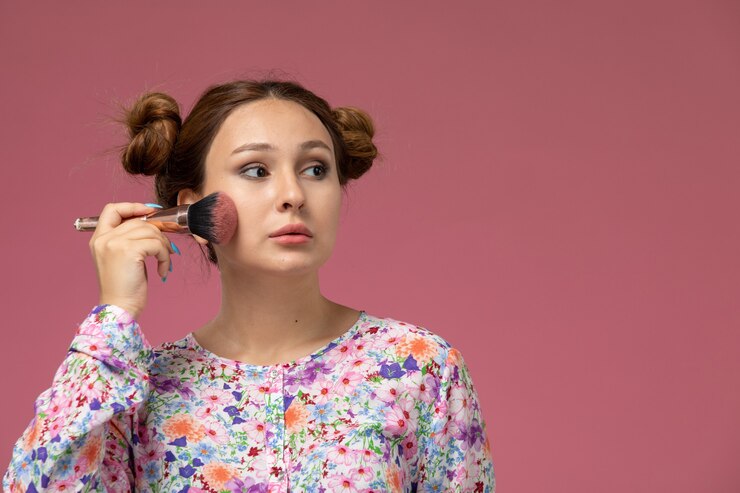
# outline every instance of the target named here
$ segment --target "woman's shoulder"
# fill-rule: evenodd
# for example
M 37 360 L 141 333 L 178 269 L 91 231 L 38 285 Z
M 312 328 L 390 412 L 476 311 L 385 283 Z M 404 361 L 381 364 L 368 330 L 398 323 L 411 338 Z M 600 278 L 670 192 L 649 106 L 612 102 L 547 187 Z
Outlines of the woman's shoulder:
M 367 325 L 372 325 L 377 326 L 380 332 L 401 336 L 416 337 L 421 337 L 445 347 L 451 347 L 450 343 L 433 329 L 421 324 L 397 319 L 387 316 L 374 315 L 365 313 L 365 317 L 367 321 Z
M 421 324 L 397 319 L 392 317 L 366 314 L 366 322 L 361 332 L 371 342 L 372 346 L 379 347 L 398 356 L 410 356 L 418 363 L 434 361 L 439 364 L 443 364 L 453 347 L 449 341 L 440 335 L 433 329 Z
M 189 333 L 179 339 L 161 343 L 153 348 L 154 362 L 150 369 L 156 373 L 174 365 L 179 367 L 194 364 L 198 362 L 203 362 L 204 358 L 198 354 L 190 340 L 191 334 Z

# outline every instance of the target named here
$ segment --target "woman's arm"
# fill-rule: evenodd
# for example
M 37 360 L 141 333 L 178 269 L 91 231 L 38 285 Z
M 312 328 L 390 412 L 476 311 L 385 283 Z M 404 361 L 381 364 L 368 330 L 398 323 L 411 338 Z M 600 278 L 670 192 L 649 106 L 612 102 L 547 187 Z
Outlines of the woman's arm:
M 43 491 L 131 491 L 134 480 L 132 432 L 136 409 L 144 400 L 148 392 L 148 369 L 153 357 L 152 349 L 131 314 L 116 305 L 100 305 L 95 307 L 79 327 L 66 357 L 56 373 L 52 385 L 36 399 L 33 419 L 15 445 L 9 467 L 3 479 L 4 490 L 12 492 Z
M 438 396 L 429 411 L 422 421 L 419 445 L 420 454 L 417 491 L 474 492 L 495 493 L 495 478 L 490 444 L 476 391 L 468 369 L 460 352 L 452 347 L 448 353 L 445 364 L 441 371 Z

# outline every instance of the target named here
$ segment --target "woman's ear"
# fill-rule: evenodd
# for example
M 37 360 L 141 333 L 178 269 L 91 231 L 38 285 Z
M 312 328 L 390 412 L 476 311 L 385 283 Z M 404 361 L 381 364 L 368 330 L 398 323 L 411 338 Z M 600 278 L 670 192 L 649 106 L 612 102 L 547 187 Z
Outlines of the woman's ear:
M 202 198 L 191 189 L 186 189 L 179 190 L 177 197 L 177 206 L 182 205 L 195 203 Z M 192 235 L 195 241 L 204 246 L 208 244 L 207 240 L 192 233 Z
M 191 189 L 185 188 L 179 191 L 177 195 L 177 205 L 191 204 L 201 199 L 201 197 Z

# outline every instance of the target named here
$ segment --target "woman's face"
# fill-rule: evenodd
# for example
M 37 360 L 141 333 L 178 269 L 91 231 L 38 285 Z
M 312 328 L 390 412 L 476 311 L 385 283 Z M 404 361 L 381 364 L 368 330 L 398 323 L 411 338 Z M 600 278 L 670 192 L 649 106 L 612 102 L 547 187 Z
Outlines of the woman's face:
M 330 257 L 335 242 L 341 206 L 341 192 L 330 134 L 315 115 L 298 103 L 274 99 L 263 99 L 238 107 L 226 118 L 214 139 L 206 157 L 205 180 L 201 198 L 215 191 L 223 192 L 234 200 L 238 215 L 238 225 L 233 239 L 223 245 L 215 245 L 221 270 L 229 266 L 236 269 L 275 274 L 301 274 L 316 270 Z M 270 236 L 277 230 L 289 224 L 302 224 L 311 231 L 312 237 L 302 237 L 303 242 L 292 242 L 300 237 L 292 236 L 291 241 Z

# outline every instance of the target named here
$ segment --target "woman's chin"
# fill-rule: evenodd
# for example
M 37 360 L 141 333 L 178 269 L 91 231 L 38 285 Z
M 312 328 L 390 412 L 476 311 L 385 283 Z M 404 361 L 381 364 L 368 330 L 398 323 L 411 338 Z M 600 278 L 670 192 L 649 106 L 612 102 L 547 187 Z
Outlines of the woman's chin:
M 256 265 L 252 262 L 249 263 L 235 262 L 230 263 L 231 270 L 238 272 L 238 275 L 242 275 L 246 277 L 260 276 L 273 277 L 281 277 L 285 278 L 292 277 L 302 277 L 311 274 L 316 273 L 323 263 L 319 264 L 315 262 L 302 262 L 295 259 L 285 259 L 285 261 L 277 262 L 269 261 Z

